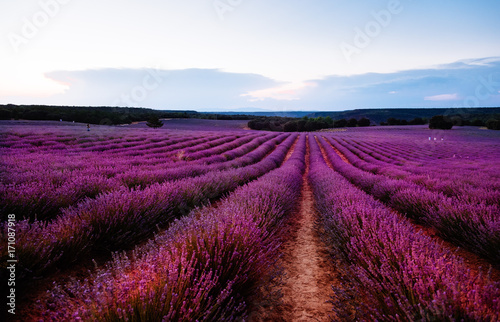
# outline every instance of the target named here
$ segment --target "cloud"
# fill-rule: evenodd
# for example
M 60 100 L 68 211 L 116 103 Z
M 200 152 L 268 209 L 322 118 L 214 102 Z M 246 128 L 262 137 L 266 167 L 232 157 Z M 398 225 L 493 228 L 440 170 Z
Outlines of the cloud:
M 443 94 L 430 96 L 426 96 L 424 99 L 424 100 L 429 101 L 454 101 L 459 100 L 461 99 L 457 93 L 453 93 L 455 94 Z
M 195 69 L 173 70 L 149 69 L 99 69 L 97 70 L 69 71 L 57 71 L 45 74 L 48 78 L 68 85 L 68 90 L 51 98 L 52 104 L 75 105 L 108 105 L 115 106 L 148 107 L 163 109 L 194 109 L 203 110 L 217 108 L 226 108 L 248 106 L 249 100 L 240 96 L 246 93 L 280 85 L 278 82 L 257 74 L 231 73 L 225 72 L 215 69 Z
M 245 97 L 249 97 L 251 102 L 262 101 L 268 99 L 281 100 L 290 101 L 295 100 L 299 100 L 301 95 L 309 88 L 317 86 L 315 82 L 301 82 L 299 83 L 290 83 L 286 84 L 276 87 L 252 91 L 241 95 Z
M 198 110 L 235 109 L 248 108 L 278 110 L 343 110 L 355 108 L 386 107 L 449 107 L 500 106 L 500 57 L 461 61 L 426 69 L 409 70 L 390 73 L 370 73 L 350 76 L 332 75 L 319 79 L 295 83 L 283 83 L 258 74 L 225 72 L 218 69 L 195 69 L 173 70 L 138 69 L 106 69 L 75 71 L 58 71 L 47 73 L 46 77 L 66 85 L 67 89 L 62 93 L 44 99 L 38 103 L 65 105 L 100 105 L 149 107 L 160 109 L 193 109 Z
M 452 103 L 457 106 L 481 107 L 490 106 L 500 106 L 500 101 L 497 92 L 500 87 L 500 57 L 462 61 L 427 69 L 408 70 L 391 73 L 371 73 L 347 76 L 332 75 L 318 80 L 312 80 L 317 85 L 302 95 L 299 100 L 291 102 L 294 108 L 304 106 L 322 110 L 338 110 L 356 108 L 385 107 L 451 107 Z

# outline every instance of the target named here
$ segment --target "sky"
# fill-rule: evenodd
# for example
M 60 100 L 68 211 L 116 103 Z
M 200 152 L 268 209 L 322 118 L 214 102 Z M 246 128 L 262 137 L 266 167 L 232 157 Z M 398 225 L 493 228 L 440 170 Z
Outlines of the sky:
M 430 0 L 183 0 L 23 0 L 0 0 L 0 104 L 38 104 L 147 107 L 157 109 L 186 109 L 202 111 L 241 110 L 299 110 L 332 111 L 359 108 L 394 107 L 500 107 L 500 1 Z

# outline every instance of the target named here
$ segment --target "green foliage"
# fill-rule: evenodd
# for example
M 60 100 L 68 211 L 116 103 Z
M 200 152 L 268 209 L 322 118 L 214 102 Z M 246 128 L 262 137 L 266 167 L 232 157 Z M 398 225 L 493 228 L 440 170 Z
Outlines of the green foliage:
M 298 122 L 292 121 L 288 121 L 290 122 L 285 123 L 283 127 L 285 133 L 286 132 L 296 132 L 298 128 Z
M 350 118 L 347 122 L 347 127 L 356 127 L 357 125 L 357 120 L 354 118 Z
M 298 118 L 278 117 L 260 117 L 260 118 L 249 121 L 248 126 L 249 128 L 257 130 L 279 131 L 286 132 L 294 132 L 315 131 L 327 128 L 332 128 L 334 124 L 334 120 L 330 117 L 319 117 L 315 118 L 307 117 Z
M 305 126 L 307 122 L 306 120 L 299 120 L 297 123 L 297 131 L 301 132 L 304 131 L 305 131 Z
M 394 118 L 388 118 L 387 123 L 389 125 L 401 125 L 401 120 Z
M 387 122 L 382 122 L 379 124 L 383 126 L 386 125 L 422 125 L 427 124 L 427 120 L 425 118 L 417 117 L 409 121 L 408 121 L 404 119 L 399 119 L 391 117 L 387 119 Z
M 150 118 L 146 124 L 149 127 L 154 128 L 158 128 L 163 126 L 163 123 L 158 117 L 154 116 Z
M 242 115 L 238 114 L 232 115 L 223 114 L 211 113 L 197 113 L 196 118 L 200 119 L 221 120 L 250 120 L 255 119 L 258 117 L 251 115 Z M 188 114 L 185 118 L 189 118 Z
M 485 126 L 485 122 L 482 122 L 484 121 L 478 119 L 474 119 L 470 124 L 470 125 L 475 126 Z
M 194 111 L 165 111 L 142 108 L 99 107 L 63 106 L 23 105 L 0 105 L 0 119 L 6 120 L 15 119 L 57 121 L 61 119 L 64 121 L 94 124 L 116 125 L 148 120 L 152 117 L 163 118 L 198 118 L 201 114 Z
M 334 121 L 334 128 L 342 128 L 347 126 L 347 120 L 343 119 L 338 120 Z
M 500 119 L 500 107 L 492 108 L 479 107 L 475 108 L 390 108 L 368 109 L 359 109 L 342 111 L 320 112 L 316 112 L 309 115 L 309 117 L 314 116 L 329 116 L 335 120 L 355 118 L 359 120 L 363 117 L 369 118 L 371 122 L 377 124 L 383 124 L 387 125 L 388 118 L 392 118 L 396 120 L 407 120 L 409 125 L 418 125 L 427 124 L 426 120 L 428 121 L 432 116 L 439 115 L 445 115 L 451 118 L 460 117 L 461 123 L 456 125 L 467 125 L 474 120 L 480 120 L 485 123 L 489 119 Z M 419 119 L 425 123 L 420 122 L 412 123 Z M 400 124 L 392 124 L 395 125 L 402 125 Z
M 365 117 L 361 118 L 358 122 L 358 126 L 361 127 L 366 127 L 370 126 L 370 120 Z
M 498 119 L 489 119 L 486 123 L 486 127 L 489 129 L 494 130 L 500 130 L 500 120 Z
M 331 128 L 356 127 L 356 126 L 365 127 L 370 126 L 371 122 L 368 118 L 363 117 L 358 121 L 355 117 L 348 120 L 344 119 L 334 120 L 329 116 L 309 117 L 296 118 L 276 117 L 262 117 L 249 121 L 248 125 L 250 129 L 261 130 L 291 132 L 308 132 Z
M 9 104 L 7 105 L 0 105 L 0 120 L 8 120 L 13 119 L 57 121 L 61 119 L 64 121 L 75 122 L 90 124 L 111 125 L 128 124 L 135 122 L 146 121 L 153 117 L 160 118 L 188 118 L 205 119 L 228 120 L 248 120 L 256 117 L 248 115 L 229 115 L 205 113 L 199 113 L 195 111 L 186 111 L 156 110 L 144 108 L 108 107 L 57 106 L 31 105 L 17 105 Z
M 429 128 L 432 129 L 443 129 L 447 130 L 452 128 L 454 123 L 448 120 L 442 115 L 435 115 L 437 116 L 433 116 L 429 122 Z
M 412 125 L 423 125 L 427 123 L 428 122 L 424 119 L 419 117 L 417 117 L 413 119 L 407 124 Z

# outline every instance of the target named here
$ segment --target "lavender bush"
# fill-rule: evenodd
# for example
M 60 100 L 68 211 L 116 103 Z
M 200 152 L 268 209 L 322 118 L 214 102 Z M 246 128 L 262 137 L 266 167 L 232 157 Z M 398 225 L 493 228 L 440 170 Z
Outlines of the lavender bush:
M 373 196 L 412 218 L 436 228 L 441 236 L 457 244 L 474 252 L 490 261 L 495 266 L 500 265 L 500 215 L 499 208 L 495 205 L 488 205 L 483 202 L 470 202 L 465 199 L 447 197 L 440 192 L 433 192 L 421 187 L 414 183 L 402 180 L 392 179 L 382 175 L 377 175 L 344 162 L 332 148 L 323 138 L 319 137 L 318 139 L 335 169 L 351 182 Z
M 45 310 L 45 317 L 53 319 L 87 319 L 104 321 L 119 320 L 177 320 L 182 321 L 205 320 L 236 320 L 245 316 L 246 299 L 258 282 L 272 269 L 278 255 L 278 236 L 284 216 L 292 210 L 299 195 L 304 168 L 305 136 L 301 136 L 291 157 L 285 164 L 257 180 L 239 188 L 215 208 L 204 208 L 196 211 L 186 218 L 177 221 L 164 233 L 156 237 L 154 241 L 144 247 L 136 249 L 133 256 L 117 255 L 112 263 L 106 268 L 98 270 L 90 280 L 57 287 L 50 292 L 47 298 L 41 305 Z
M 94 199 L 85 200 L 76 206 L 64 209 L 60 217 L 50 222 L 28 221 L 20 221 L 17 226 L 18 247 L 17 252 L 20 259 L 20 277 L 31 277 L 43 274 L 55 266 L 69 266 L 82 255 L 94 249 L 116 250 L 133 245 L 139 241 L 152 235 L 158 225 L 163 226 L 180 216 L 187 214 L 189 210 L 215 199 L 249 181 L 257 178 L 279 166 L 284 159 L 288 150 L 296 139 L 296 134 L 288 138 L 260 161 L 250 166 L 222 171 L 212 171 L 201 176 L 159 184 L 154 184 L 142 190 L 122 189 L 102 195 Z M 6 247 L 0 247 L 2 258 L 6 258 L 7 252 Z
M 321 156 L 321 151 L 314 138 L 310 138 L 311 156 L 309 179 L 313 189 L 317 206 L 321 214 L 321 221 L 325 231 L 325 241 L 331 248 L 332 256 L 341 260 L 341 265 L 336 267 L 342 271 L 343 280 L 342 287 L 335 288 L 334 309 L 338 316 L 345 319 L 407 321 L 455 321 L 460 320 L 497 321 L 500 308 L 500 283 L 491 281 L 486 277 L 472 272 L 466 268 L 462 260 L 413 228 L 409 223 L 381 204 L 349 183 L 343 176 L 329 168 Z

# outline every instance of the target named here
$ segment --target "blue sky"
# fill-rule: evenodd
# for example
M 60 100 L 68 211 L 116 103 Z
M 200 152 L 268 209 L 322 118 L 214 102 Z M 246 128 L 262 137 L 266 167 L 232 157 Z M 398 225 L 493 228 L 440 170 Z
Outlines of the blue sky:
M 142 1 L 122 0 L 55 0 L 19 1 L 9 0 L 0 2 L 0 103 L 29 104 L 139 106 L 162 109 L 229 110 L 248 108 L 279 110 L 341 110 L 366 107 L 403 107 L 500 106 L 500 2 L 405 0 L 367 1 L 327 0 L 146 0 Z

